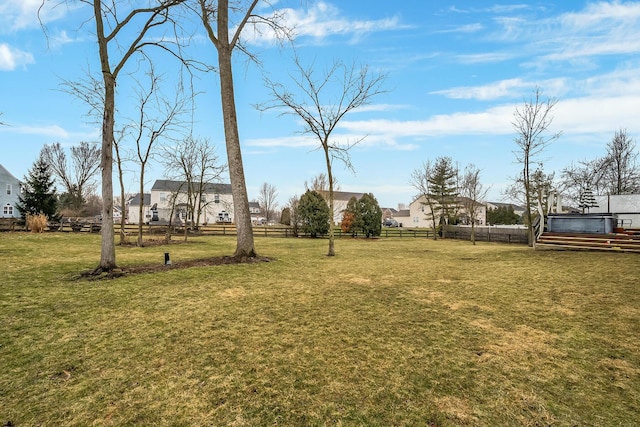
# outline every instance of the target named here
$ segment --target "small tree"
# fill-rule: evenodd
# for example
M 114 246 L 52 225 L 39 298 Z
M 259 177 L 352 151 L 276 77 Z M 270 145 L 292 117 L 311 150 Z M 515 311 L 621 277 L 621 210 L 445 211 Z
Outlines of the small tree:
M 342 218 L 341 230 L 346 233 L 351 233 L 354 238 L 357 234 L 357 233 L 361 228 L 361 217 L 358 204 L 358 199 L 353 195 L 348 202 Z
M 382 211 L 375 197 L 370 193 L 365 193 L 358 202 L 358 208 L 362 233 L 368 238 L 374 236 L 379 236 L 381 232 L 382 222 Z
M 271 220 L 278 205 L 276 201 L 277 196 L 277 192 L 276 187 L 272 185 L 265 182 L 260 188 L 258 200 L 263 210 L 263 214 L 268 224 L 270 220 Z
M 51 169 L 41 152 L 40 156 L 34 163 L 28 174 L 24 179 L 22 187 L 22 194 L 19 195 L 18 202 L 16 206 L 23 219 L 26 219 L 28 214 L 34 216 L 41 214 L 45 215 L 50 220 L 55 221 L 59 220 L 57 213 L 57 196 Z
M 480 170 L 470 163 L 465 169 L 460 188 L 463 198 L 462 203 L 468 216 L 469 216 L 471 225 L 471 240 L 474 245 L 476 244 L 475 235 L 475 228 L 476 218 L 482 206 L 482 201 L 487 195 L 488 189 L 483 188 L 483 185 L 480 180 Z
M 302 133 L 314 135 L 323 151 L 329 187 L 329 208 L 333 216 L 334 207 L 333 192 L 334 194 L 332 162 L 336 158 L 341 159 L 348 168 L 352 168 L 349 154 L 349 150 L 363 139 L 343 144 L 332 137 L 333 132 L 342 118 L 351 111 L 368 104 L 373 97 L 383 92 L 382 85 L 385 79 L 385 75 L 372 73 L 366 65 L 358 69 L 355 65 L 347 65 L 339 61 L 334 61 L 331 67 L 322 75 L 317 78 L 315 64 L 305 67 L 296 56 L 294 60 L 297 76 L 291 76 L 291 90 L 282 84 L 266 79 L 265 83 L 272 94 L 272 99 L 266 104 L 258 108 L 264 109 L 275 108 L 285 108 L 285 114 L 295 115 L 301 119 L 304 127 Z M 332 226 L 329 230 L 329 243 L 328 256 L 335 256 L 335 238 Z
M 299 234 L 299 230 L 301 223 L 299 208 L 299 202 L 300 200 L 298 196 L 294 195 L 289 199 L 288 206 L 290 210 L 290 223 L 292 230 L 293 235 L 297 237 Z
M 525 221 L 528 227 L 529 245 L 532 246 L 534 241 L 533 220 L 533 213 L 532 184 L 531 180 L 532 166 L 538 162 L 537 158 L 550 143 L 560 137 L 561 133 L 547 134 L 552 121 L 552 110 L 558 102 L 554 99 L 542 100 L 542 92 L 540 88 L 535 88 L 532 97 L 521 106 L 516 108 L 512 124 L 516 132 L 515 142 L 517 148 L 514 152 L 516 159 L 522 166 L 522 171 L 514 180 L 514 185 L 509 194 L 517 193 L 521 194 L 525 205 Z
M 281 211 L 280 220 L 280 224 L 285 225 L 291 225 L 291 209 L 290 207 L 286 207 Z
M 101 151 L 97 143 L 82 142 L 77 146 L 71 147 L 71 164 L 68 163 L 67 156 L 60 143 L 55 143 L 51 145 L 46 145 L 41 153 L 49 165 L 53 173 L 64 187 L 67 195 L 61 201 L 61 207 L 66 208 L 72 211 L 74 215 L 83 215 L 83 206 L 89 194 L 93 193 L 93 189 L 94 179 L 99 171 Z
M 330 231 L 330 223 L 332 216 L 330 212 L 329 207 L 321 194 L 316 191 L 308 190 L 300 199 L 297 210 L 300 218 L 303 232 L 315 238 L 319 235 L 323 235 Z
M 422 199 L 421 203 L 428 209 L 427 215 L 431 220 L 433 235 L 433 239 L 437 241 L 437 227 L 435 213 L 436 205 L 435 200 L 429 197 L 432 192 L 430 178 L 433 173 L 433 166 L 432 161 L 428 160 L 423 163 L 422 167 L 413 171 L 411 178 L 411 183 L 418 192 L 418 198 Z

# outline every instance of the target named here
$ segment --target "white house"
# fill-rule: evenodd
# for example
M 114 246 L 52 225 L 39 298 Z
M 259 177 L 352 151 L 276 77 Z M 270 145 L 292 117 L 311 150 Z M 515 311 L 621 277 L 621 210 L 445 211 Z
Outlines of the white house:
M 143 223 L 172 223 L 178 225 L 185 222 L 198 221 L 198 225 L 204 225 L 210 223 L 230 223 L 234 221 L 233 208 L 233 201 L 230 184 L 214 183 L 205 184 L 201 198 L 202 208 L 199 218 L 197 212 L 193 212 L 190 207 L 186 181 L 162 180 L 156 180 L 150 193 L 145 193 L 143 200 Z M 129 223 L 134 224 L 139 223 L 139 216 L 140 196 L 138 193 L 129 204 Z M 198 195 L 192 195 L 195 199 L 195 205 L 198 205 Z
M 343 214 L 347 207 L 349 200 L 354 196 L 358 201 L 365 193 L 355 193 L 351 192 L 333 191 L 333 199 L 334 204 L 333 215 L 334 224 L 340 224 L 342 221 Z M 329 191 L 321 190 L 317 192 L 322 195 L 329 204 Z
M 395 214 L 394 218 L 398 223 L 402 223 L 403 227 L 431 228 L 435 225 L 439 225 L 441 210 L 436 208 L 440 205 L 436 202 L 433 203 L 435 212 L 431 212 L 429 205 L 425 196 L 420 196 L 411 202 L 408 210 L 402 210 Z M 458 204 L 456 210 L 457 216 L 461 219 L 462 223 L 468 223 L 472 220 L 468 217 L 467 212 L 464 206 L 465 198 L 459 197 L 455 199 Z M 478 204 L 475 219 L 475 225 L 484 225 L 486 220 L 486 204 Z
M 0 213 L 0 218 L 20 218 L 21 215 L 16 206 L 19 201 L 19 197 L 21 189 L 21 182 L 16 178 L 6 169 L 0 164 L 0 206 L 2 206 Z

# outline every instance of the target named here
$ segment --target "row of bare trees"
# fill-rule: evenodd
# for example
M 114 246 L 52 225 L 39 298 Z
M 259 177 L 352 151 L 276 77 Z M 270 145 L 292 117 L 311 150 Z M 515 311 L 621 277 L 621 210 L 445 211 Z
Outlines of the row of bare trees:
M 281 40 L 291 39 L 293 29 L 284 26 L 284 15 L 274 8 L 276 2 L 251 0 L 158 0 L 147 7 L 133 7 L 127 2 L 116 0 L 81 0 L 91 11 L 91 19 L 94 23 L 101 79 L 89 78 L 68 84 L 69 91 L 87 102 L 91 109 L 100 115 L 101 128 L 100 161 L 103 207 L 101 258 L 95 273 L 112 270 L 116 265 L 113 231 L 113 185 L 112 180 L 114 148 L 121 177 L 122 140 L 115 137 L 127 134 L 123 128 L 116 129 L 116 90 L 118 81 L 129 63 L 136 67 L 146 62 L 153 71 L 152 53 L 154 49 L 175 58 L 188 72 L 216 70 L 219 78 L 228 170 L 234 203 L 234 213 L 238 234 L 234 257 L 250 257 L 256 255 L 254 244 L 238 129 L 233 80 L 233 51 L 239 51 L 255 59 L 243 42 L 242 33 L 249 26 L 255 31 L 271 31 Z M 261 108 L 287 107 L 289 112 L 302 118 L 306 125 L 304 131 L 316 135 L 323 150 L 328 176 L 332 176 L 331 164 L 334 158 L 341 158 L 350 167 L 347 150 L 359 141 L 338 142 L 330 138 L 337 124 L 348 112 L 365 104 L 375 95 L 382 92 L 383 75 L 372 75 L 365 66 L 358 70 L 336 61 L 327 74 L 315 79 L 314 66 L 304 67 L 297 58 L 295 64 L 301 73 L 295 91 L 288 90 L 285 86 L 267 79 L 266 83 L 274 97 Z M 180 114 L 183 100 L 177 97 L 172 104 L 156 105 L 162 113 L 159 121 L 148 119 L 145 107 L 149 102 L 159 102 L 154 93 L 159 78 L 150 71 L 151 88 L 140 92 L 140 116 L 134 128 L 140 176 L 141 195 L 145 168 L 150 158 L 152 145 L 174 125 L 176 117 Z M 211 43 L 217 61 L 188 58 L 185 53 L 190 34 L 181 24 L 189 21 L 187 15 L 196 16 Z M 327 103 L 326 92 L 338 73 L 341 77 L 342 91 L 337 100 Z M 271 13 L 256 13 L 258 7 L 272 6 Z M 330 238 L 329 255 L 334 255 L 334 240 Z

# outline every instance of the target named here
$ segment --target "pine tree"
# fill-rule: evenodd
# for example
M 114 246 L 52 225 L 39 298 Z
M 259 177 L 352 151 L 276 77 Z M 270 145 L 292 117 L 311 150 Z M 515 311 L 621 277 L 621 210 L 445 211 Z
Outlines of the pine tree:
M 588 213 L 589 208 L 594 207 L 598 207 L 595 198 L 591 189 L 587 188 L 581 193 L 579 203 L 579 207 L 582 208 L 582 213 L 584 213 L 586 207 Z
M 33 165 L 28 174 L 25 178 L 22 187 L 22 193 L 19 197 L 17 208 L 24 219 L 28 215 L 36 215 L 41 213 L 47 216 L 49 220 L 56 221 L 60 219 L 57 213 L 57 197 L 51 170 L 49 165 L 41 155 Z
M 457 199 L 458 195 L 458 191 L 457 180 L 458 174 L 450 157 L 439 157 L 435 162 L 433 168 L 429 177 L 428 177 L 430 193 L 426 196 L 437 203 L 434 210 L 440 212 L 440 226 L 455 222 L 455 216 L 458 205 Z
M 361 229 L 364 235 L 368 238 L 374 236 L 379 236 L 381 232 L 382 220 L 382 212 L 376 199 L 371 193 L 365 193 L 360 199 L 358 203 L 358 209 L 361 222 Z
M 322 195 L 316 191 L 308 190 L 300 199 L 297 207 L 302 226 L 302 231 L 313 237 L 326 234 L 329 230 L 330 226 L 330 222 L 332 219 L 329 207 Z

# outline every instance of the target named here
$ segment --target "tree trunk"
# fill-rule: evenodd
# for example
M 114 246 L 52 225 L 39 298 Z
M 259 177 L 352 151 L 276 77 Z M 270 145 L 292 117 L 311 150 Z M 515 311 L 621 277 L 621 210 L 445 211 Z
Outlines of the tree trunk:
M 237 231 L 237 245 L 234 257 L 255 257 L 256 255 L 245 180 L 239 137 L 235 102 L 231 59 L 232 51 L 228 38 L 228 6 L 226 1 L 219 2 L 218 19 L 219 42 L 218 51 L 219 72 L 226 147 L 234 207 L 234 214 Z
M 333 185 L 333 181 L 331 165 L 331 161 L 329 153 L 328 142 L 326 139 L 323 143 L 324 152 L 327 168 L 327 172 L 329 188 L 329 204 L 330 216 L 329 239 L 329 246 L 327 256 L 335 256 L 335 246 L 334 223 L 334 202 Z
M 140 178 L 140 185 L 139 189 L 140 193 L 140 200 L 138 221 L 137 246 L 142 248 L 143 242 L 142 238 L 143 230 L 143 219 L 144 197 L 144 162 L 141 167 Z
M 94 16 L 96 23 L 100 59 L 105 91 L 102 130 L 101 160 L 102 198 L 103 199 L 101 233 L 101 259 L 96 271 L 110 271 L 116 268 L 115 244 L 113 218 L 113 184 L 112 180 L 114 127 L 115 117 L 115 78 L 110 69 L 107 42 L 104 33 L 101 4 L 101 0 L 94 0 Z

